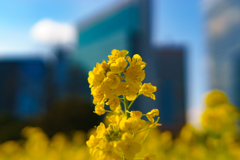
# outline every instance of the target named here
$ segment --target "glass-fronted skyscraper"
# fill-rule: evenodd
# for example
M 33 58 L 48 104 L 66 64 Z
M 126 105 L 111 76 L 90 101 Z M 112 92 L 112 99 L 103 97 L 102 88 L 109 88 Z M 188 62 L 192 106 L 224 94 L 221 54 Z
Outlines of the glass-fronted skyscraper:
M 218 0 L 213 3 L 208 7 L 206 11 L 207 25 L 207 30 L 208 48 L 210 63 L 210 69 L 209 73 L 210 81 L 210 85 L 211 89 L 220 89 L 226 92 L 230 98 L 231 102 L 240 107 L 240 74 L 239 70 L 240 64 L 240 6 L 240 0 Z
M 72 59 L 80 65 L 84 70 L 88 71 L 93 69 L 97 62 L 101 62 L 103 59 L 107 59 L 107 55 L 110 54 L 112 49 L 124 50 L 128 50 L 132 53 L 138 53 L 142 50 L 138 49 L 148 45 L 149 38 L 147 34 L 148 34 L 148 24 L 149 26 L 148 18 L 145 18 L 149 5 L 148 1 L 131 0 L 129 1 L 123 1 L 118 4 L 107 11 L 93 17 L 84 22 L 80 23 L 78 27 L 79 31 L 78 47 L 75 55 Z M 143 37 L 145 38 L 144 42 L 147 42 L 145 45 L 141 45 Z

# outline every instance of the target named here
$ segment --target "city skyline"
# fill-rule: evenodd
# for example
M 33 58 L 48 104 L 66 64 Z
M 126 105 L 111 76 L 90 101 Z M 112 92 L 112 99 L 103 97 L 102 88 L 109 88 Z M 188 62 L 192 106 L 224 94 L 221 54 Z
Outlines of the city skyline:
M 184 0 L 183 2 L 171 1 L 161 1 L 153 0 L 154 5 L 152 13 L 154 18 L 152 25 L 154 33 L 152 39 L 154 45 L 172 44 L 175 45 L 183 44 L 187 46 L 188 58 L 188 79 L 186 83 L 188 84 L 188 101 L 187 99 L 188 108 L 195 108 L 200 106 L 202 101 L 202 96 L 206 91 L 206 74 L 205 72 L 206 68 L 204 44 L 203 19 L 201 1 L 190 1 Z M 2 35 L 2 39 L 0 39 L 0 55 L 2 58 L 4 53 L 10 54 L 9 48 L 15 50 L 15 56 L 17 51 L 23 53 L 23 52 L 31 54 L 35 50 L 40 51 L 42 46 L 33 42 L 29 34 L 29 30 L 39 21 L 45 18 L 49 18 L 54 20 L 57 22 L 61 22 L 73 24 L 76 24 L 83 20 L 93 16 L 98 13 L 102 12 L 106 9 L 119 2 L 119 0 L 106 0 L 101 2 L 92 0 L 88 2 L 78 1 L 71 0 L 73 1 L 60 1 L 58 4 L 56 1 L 48 2 L 48 1 L 22 2 L 18 5 L 21 2 L 15 1 L 1 2 L 0 8 L 3 13 L 1 16 L 2 21 L 0 23 L 0 34 Z M 46 56 L 49 53 L 45 53 Z

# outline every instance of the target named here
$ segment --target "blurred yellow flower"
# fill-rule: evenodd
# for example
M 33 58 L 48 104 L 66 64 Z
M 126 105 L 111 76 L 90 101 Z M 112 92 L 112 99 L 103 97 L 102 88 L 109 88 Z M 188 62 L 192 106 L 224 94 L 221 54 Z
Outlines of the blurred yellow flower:
M 216 90 L 213 90 L 209 92 L 206 94 L 205 103 L 207 107 L 213 107 L 221 104 L 228 103 L 228 98 L 224 92 L 220 90 L 214 89 Z
M 156 155 L 152 154 L 148 154 L 145 156 L 144 157 L 142 160 L 156 160 L 157 159 Z

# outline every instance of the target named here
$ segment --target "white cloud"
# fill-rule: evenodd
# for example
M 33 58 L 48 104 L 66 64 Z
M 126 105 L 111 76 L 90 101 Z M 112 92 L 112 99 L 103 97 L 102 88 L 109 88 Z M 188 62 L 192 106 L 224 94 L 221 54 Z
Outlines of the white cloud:
M 239 24 L 240 22 L 240 8 L 236 7 L 231 7 L 233 8 L 228 8 L 228 9 L 222 12 L 218 15 L 209 21 L 208 27 L 209 33 L 213 36 L 219 36 L 223 35 L 228 31 L 234 26 Z
M 32 28 L 30 32 L 32 37 L 34 40 L 43 44 L 47 44 L 54 45 L 58 44 L 62 45 L 69 44 L 74 44 L 76 40 L 76 30 L 74 26 L 66 23 L 61 23 L 48 19 L 43 19 L 36 23 Z

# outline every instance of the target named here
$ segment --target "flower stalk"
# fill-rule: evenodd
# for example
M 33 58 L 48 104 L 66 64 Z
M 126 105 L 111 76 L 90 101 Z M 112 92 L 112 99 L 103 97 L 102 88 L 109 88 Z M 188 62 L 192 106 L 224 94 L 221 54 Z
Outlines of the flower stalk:
M 147 138 L 150 129 L 159 126 L 158 121 L 160 120 L 155 121 L 154 117 L 159 115 L 159 110 L 154 109 L 144 115 L 149 119 L 150 124 L 141 118 L 143 115 L 141 111 L 131 111 L 130 109 L 137 98 L 142 95 L 149 97 L 155 101 L 155 95 L 153 94 L 158 89 L 150 83 L 141 83 L 145 78 L 145 73 L 144 69 L 146 65 L 142 60 L 141 55 L 136 54 L 132 57 L 126 56 L 129 52 L 125 50 L 121 51 L 114 49 L 108 57 L 108 61 L 103 60 L 102 63 L 97 63 L 93 70 L 89 72 L 88 82 L 91 89 L 91 93 L 93 96 L 93 102 L 95 105 L 95 113 L 99 115 L 105 114 L 106 112 L 112 115 L 107 117 L 110 123 L 107 127 L 102 122 L 96 129 L 96 134 L 91 136 L 87 143 L 88 146 L 92 155 L 96 155 L 99 160 L 107 159 L 126 160 L 133 160 L 136 154 L 141 151 L 142 144 Z M 136 139 L 136 135 L 148 129 L 147 135 L 146 133 L 141 142 Z M 105 105 L 109 106 L 110 110 L 105 110 Z M 125 110 L 122 110 L 121 102 L 123 105 Z

